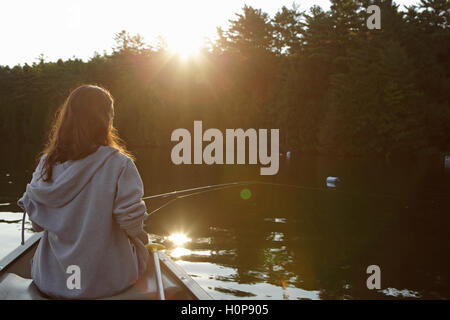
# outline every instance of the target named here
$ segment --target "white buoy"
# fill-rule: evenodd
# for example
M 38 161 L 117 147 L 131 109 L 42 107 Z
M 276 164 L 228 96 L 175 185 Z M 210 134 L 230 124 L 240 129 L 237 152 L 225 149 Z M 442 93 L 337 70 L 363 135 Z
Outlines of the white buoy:
M 289 160 L 290 160 L 291 156 L 291 152 L 289 151 L 287 151 L 286 154 L 286 159 Z
M 450 169 L 450 155 L 445 155 L 444 158 L 444 165 L 445 169 Z
M 336 188 L 339 183 L 340 183 L 340 179 L 338 177 L 334 177 L 330 176 L 328 178 L 327 176 L 326 183 L 327 187 L 332 188 Z

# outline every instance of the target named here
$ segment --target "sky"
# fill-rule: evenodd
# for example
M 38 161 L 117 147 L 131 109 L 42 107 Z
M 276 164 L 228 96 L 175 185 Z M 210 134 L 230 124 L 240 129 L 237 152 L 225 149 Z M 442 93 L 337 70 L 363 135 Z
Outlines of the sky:
M 43 54 L 45 61 L 56 61 L 60 58 L 64 60 L 75 57 L 87 60 L 97 52 L 101 54 L 105 51 L 109 53 L 114 45 L 114 35 L 124 29 L 132 34 L 140 33 L 147 43 L 155 44 L 158 35 L 165 37 L 170 48 L 180 52 L 194 52 L 205 37 L 215 38 L 217 26 L 226 26 L 229 19 L 233 19 L 245 4 L 261 9 L 272 17 L 282 6 L 291 7 L 294 0 L 157 0 L 129 0 L 125 1 L 109 0 L 81 0 L 77 1 L 57 0 L 1 0 L 0 5 L 0 35 L 2 45 L 0 49 L 0 65 L 32 64 L 38 60 L 39 55 Z M 313 5 L 319 5 L 325 10 L 329 8 L 329 0 L 296 0 L 301 10 L 307 10 Z M 394 0 L 398 5 L 415 5 L 420 0 Z

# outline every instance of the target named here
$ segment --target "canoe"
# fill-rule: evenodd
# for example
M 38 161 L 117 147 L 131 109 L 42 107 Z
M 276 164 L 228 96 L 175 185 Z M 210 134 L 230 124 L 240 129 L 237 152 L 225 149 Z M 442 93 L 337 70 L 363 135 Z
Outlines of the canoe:
M 31 260 L 42 236 L 42 232 L 32 235 L 24 244 L 19 246 L 0 261 L 0 300 L 45 300 L 52 299 L 39 291 L 31 278 Z M 179 266 L 165 254 L 162 252 L 158 252 L 160 263 L 163 283 L 166 299 L 189 300 L 209 300 L 213 298 L 191 277 Z M 133 286 L 118 294 L 110 297 L 102 298 L 102 300 L 158 300 L 156 280 L 153 263 L 149 263 L 149 266 L 145 273 Z

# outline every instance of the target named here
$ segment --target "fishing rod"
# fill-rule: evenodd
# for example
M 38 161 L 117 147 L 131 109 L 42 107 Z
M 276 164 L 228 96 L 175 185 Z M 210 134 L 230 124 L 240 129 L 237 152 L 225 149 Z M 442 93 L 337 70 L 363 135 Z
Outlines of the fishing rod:
M 193 191 L 199 191 L 201 190 L 214 188 L 215 189 L 220 189 L 223 187 L 228 187 L 240 185 L 245 184 L 249 184 L 253 182 L 251 181 L 242 181 L 240 182 L 234 182 L 221 184 L 211 185 L 199 187 L 192 188 L 164 193 L 159 194 L 150 196 L 143 197 L 142 200 L 146 200 L 158 198 L 162 198 L 180 194 L 182 194 Z
M 201 194 L 213 191 L 220 190 L 237 186 L 242 185 L 247 185 L 255 182 L 249 181 L 243 181 L 241 182 L 236 182 L 220 184 L 191 188 L 182 190 L 169 192 L 150 196 L 144 197 L 143 196 L 142 200 L 146 200 L 160 198 L 164 198 L 173 196 L 177 196 L 156 209 L 150 212 L 149 215 L 154 213 L 167 206 L 177 200 L 183 198 Z M 187 193 L 191 191 L 193 193 Z

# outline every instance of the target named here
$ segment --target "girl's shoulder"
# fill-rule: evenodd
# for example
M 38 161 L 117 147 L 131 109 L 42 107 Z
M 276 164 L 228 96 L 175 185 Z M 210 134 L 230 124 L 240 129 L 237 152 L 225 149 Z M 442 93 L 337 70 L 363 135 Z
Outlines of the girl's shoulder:
M 112 151 L 113 153 L 112 157 L 111 157 L 115 162 L 119 163 L 123 166 L 129 165 L 130 163 L 134 163 L 133 159 L 129 157 L 129 156 L 120 152 L 121 151 L 111 146 L 101 146 L 99 147 L 105 150 Z

